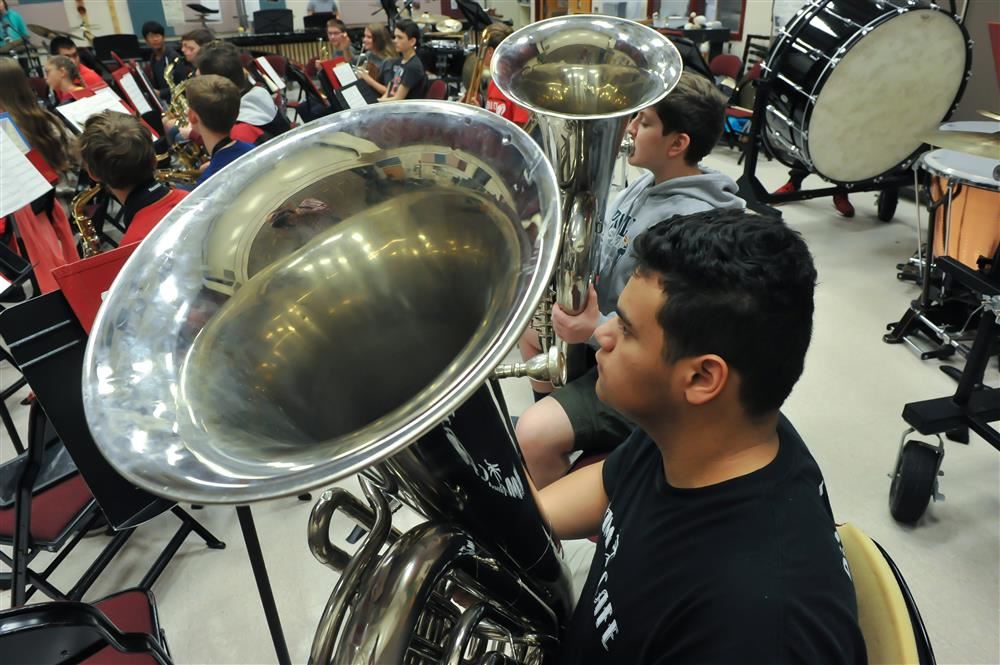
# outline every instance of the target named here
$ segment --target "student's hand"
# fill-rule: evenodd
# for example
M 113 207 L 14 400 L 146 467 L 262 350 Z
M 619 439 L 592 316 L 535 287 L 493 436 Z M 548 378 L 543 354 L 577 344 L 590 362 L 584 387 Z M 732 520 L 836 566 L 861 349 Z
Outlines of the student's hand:
M 586 305 L 583 311 L 574 316 L 566 313 L 558 304 L 554 305 L 552 311 L 552 323 L 557 336 L 561 339 L 572 344 L 586 343 L 596 330 L 600 317 L 597 294 L 592 283 L 588 286 L 588 293 Z
M 176 125 L 176 121 L 173 117 L 168 115 L 164 115 L 162 119 L 164 130 L 168 132 L 173 129 Z

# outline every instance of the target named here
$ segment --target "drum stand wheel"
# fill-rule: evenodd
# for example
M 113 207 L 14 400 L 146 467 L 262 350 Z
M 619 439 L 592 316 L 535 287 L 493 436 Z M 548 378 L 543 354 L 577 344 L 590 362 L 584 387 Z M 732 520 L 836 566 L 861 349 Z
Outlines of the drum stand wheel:
M 906 436 L 914 431 L 910 429 L 904 433 L 892 479 L 889 496 L 889 504 L 892 517 L 903 524 L 915 524 L 924 513 L 931 499 L 944 500 L 944 495 L 939 492 L 938 477 L 944 473 L 939 470 L 945 453 L 940 438 L 937 446 L 918 440 L 906 440 Z
M 896 211 L 899 198 L 899 189 L 894 187 L 881 190 L 878 194 L 876 199 L 877 211 L 877 217 L 880 221 L 887 222 L 892 220 Z

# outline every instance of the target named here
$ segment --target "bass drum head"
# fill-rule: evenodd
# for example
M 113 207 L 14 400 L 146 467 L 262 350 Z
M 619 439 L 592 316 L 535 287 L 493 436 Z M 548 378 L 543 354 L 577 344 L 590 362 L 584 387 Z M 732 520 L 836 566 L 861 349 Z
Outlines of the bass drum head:
M 809 152 L 816 172 L 834 182 L 855 182 L 868 180 L 892 170 L 911 156 L 924 143 L 922 136 L 936 129 L 949 112 L 963 83 L 968 57 L 963 31 L 951 16 L 942 11 L 919 9 L 895 16 L 858 40 L 833 69 L 822 88 L 809 122 L 808 137 Z

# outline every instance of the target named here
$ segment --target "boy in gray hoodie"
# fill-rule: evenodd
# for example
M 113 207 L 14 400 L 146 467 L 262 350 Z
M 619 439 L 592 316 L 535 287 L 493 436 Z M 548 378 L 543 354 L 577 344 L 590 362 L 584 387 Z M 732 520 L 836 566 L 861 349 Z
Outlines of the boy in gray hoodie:
M 636 267 L 636 260 L 629 250 L 631 240 L 654 224 L 669 218 L 715 209 L 744 208 L 746 203 L 737 196 L 737 184 L 729 177 L 698 165 L 710 153 L 723 131 L 726 100 L 710 81 L 685 71 L 675 89 L 662 101 L 639 112 L 627 127 L 635 146 L 628 163 L 648 171 L 623 190 L 606 210 L 604 223 L 598 226 L 597 268 L 584 312 L 572 317 L 555 305 L 551 319 L 558 336 L 571 344 L 588 343 L 596 349 L 592 334 L 599 325 L 615 315 L 617 300 Z M 535 487 L 541 489 L 569 471 L 569 454 L 576 450 L 593 451 L 611 449 L 624 440 L 634 426 L 625 418 L 596 398 L 597 369 L 591 366 L 591 370 L 543 399 L 541 393 L 552 391 L 551 385 L 532 383 L 539 400 L 521 415 L 515 430 Z M 533 348 L 538 339 L 527 336 L 521 340 L 522 354 L 527 358 L 538 352 Z

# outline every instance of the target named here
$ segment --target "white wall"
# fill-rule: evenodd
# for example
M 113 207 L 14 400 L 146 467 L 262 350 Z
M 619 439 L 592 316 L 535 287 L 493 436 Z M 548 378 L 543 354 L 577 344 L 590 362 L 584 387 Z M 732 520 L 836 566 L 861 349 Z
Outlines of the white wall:
M 88 29 L 96 36 L 111 34 L 125 34 L 133 32 L 131 17 L 126 0 L 111 0 L 116 14 L 119 28 L 117 30 L 113 22 L 108 0 L 87 0 L 85 4 L 88 22 L 93 26 Z M 75 27 L 81 25 L 81 18 L 77 11 L 75 0 L 63 0 L 65 14 L 70 26 Z

